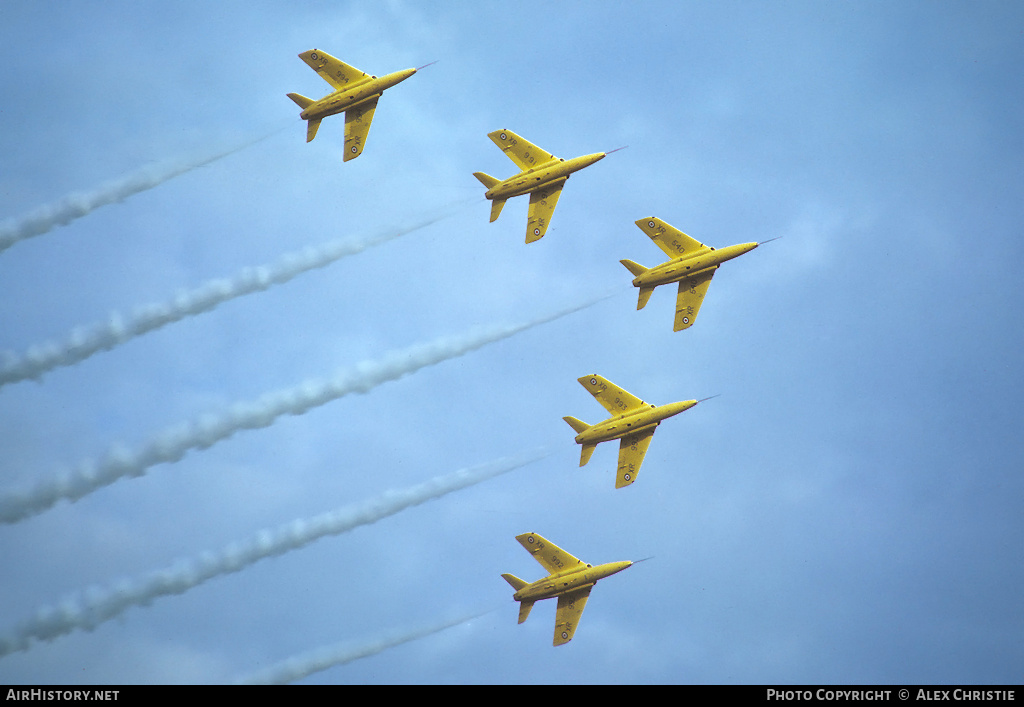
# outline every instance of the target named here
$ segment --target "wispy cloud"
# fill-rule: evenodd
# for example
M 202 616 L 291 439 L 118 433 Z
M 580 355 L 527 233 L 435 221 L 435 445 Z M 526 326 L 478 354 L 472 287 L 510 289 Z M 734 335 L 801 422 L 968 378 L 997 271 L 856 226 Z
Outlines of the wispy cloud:
M 31 619 L 24 621 L 6 635 L 0 636 L 0 656 L 29 648 L 32 640 L 50 640 L 79 629 L 89 630 L 119 615 L 132 606 L 143 606 L 162 596 L 183 593 L 218 576 L 238 572 L 261 560 L 298 549 L 323 537 L 341 534 L 354 528 L 371 524 L 404 510 L 519 468 L 550 455 L 545 447 L 512 457 L 508 457 L 434 478 L 416 486 L 391 490 L 368 501 L 260 531 L 245 540 L 233 543 L 215 552 L 207 551 L 192 559 L 185 559 L 138 579 L 121 581 L 107 587 L 93 587 L 66 598 L 57 605 L 40 608 Z

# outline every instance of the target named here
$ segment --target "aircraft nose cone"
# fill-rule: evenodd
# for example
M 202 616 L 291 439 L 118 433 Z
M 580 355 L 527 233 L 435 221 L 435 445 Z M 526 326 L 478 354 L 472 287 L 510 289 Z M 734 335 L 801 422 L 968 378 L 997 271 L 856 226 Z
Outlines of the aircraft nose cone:
M 575 163 L 582 166 L 579 168 L 589 166 L 602 159 L 605 157 L 605 153 L 593 153 L 576 158 Z
M 687 400 L 689 401 L 684 401 L 673 403 L 663 406 L 666 409 L 666 413 L 670 416 L 678 414 L 687 410 L 696 405 L 699 402 L 696 400 Z
M 417 72 L 417 69 L 408 69 L 393 73 L 385 77 L 387 83 L 392 86 L 398 84 L 411 76 Z

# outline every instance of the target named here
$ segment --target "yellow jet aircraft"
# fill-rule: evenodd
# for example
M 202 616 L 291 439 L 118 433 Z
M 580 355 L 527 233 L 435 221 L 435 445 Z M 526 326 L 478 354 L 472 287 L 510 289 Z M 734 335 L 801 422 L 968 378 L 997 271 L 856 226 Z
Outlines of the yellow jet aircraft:
M 671 259 L 655 267 L 647 268 L 631 260 L 620 261 L 634 276 L 632 284 L 639 288 L 638 310 L 644 308 L 656 286 L 678 282 L 674 331 L 680 331 L 693 325 L 713 276 L 720 264 L 750 251 L 766 241 L 758 243 L 745 243 L 717 249 L 704 245 L 658 218 L 651 217 L 637 220 L 635 224 L 657 244 Z
M 565 182 L 572 173 L 582 169 L 604 158 L 608 153 L 595 153 L 567 160 L 558 158 L 532 144 L 509 130 L 498 130 L 488 134 L 489 138 L 512 160 L 521 172 L 503 181 L 481 172 L 475 172 L 474 176 L 486 187 L 485 197 L 492 201 L 490 223 L 496 220 L 508 198 L 530 193 L 526 244 L 536 241 L 544 236 Z
M 344 162 L 359 157 L 363 149 L 378 101 L 384 91 L 416 73 L 418 69 L 407 69 L 379 77 L 369 75 L 318 49 L 313 49 L 297 55 L 335 89 L 332 93 L 316 101 L 296 93 L 287 94 L 301 109 L 300 118 L 307 121 L 307 142 L 313 141 L 322 118 L 345 112 L 345 145 Z
M 587 464 L 597 444 L 614 439 L 621 439 L 615 488 L 621 488 L 634 482 L 657 426 L 664 420 L 691 408 L 702 401 L 690 400 L 658 406 L 647 403 L 598 375 L 589 375 L 577 379 L 612 416 L 605 421 L 592 425 L 570 416 L 562 417 L 577 433 L 575 441 L 582 445 L 580 466 Z
M 553 646 L 563 645 L 572 639 L 592 588 L 597 581 L 630 567 L 633 563 L 629 561 L 614 562 L 595 566 L 585 563 L 535 533 L 526 533 L 516 536 L 517 541 L 549 572 L 548 576 L 532 583 L 528 583 L 511 574 L 500 575 L 516 590 L 512 598 L 520 602 L 519 619 L 520 624 L 526 620 L 535 602 L 554 597 L 558 598 Z

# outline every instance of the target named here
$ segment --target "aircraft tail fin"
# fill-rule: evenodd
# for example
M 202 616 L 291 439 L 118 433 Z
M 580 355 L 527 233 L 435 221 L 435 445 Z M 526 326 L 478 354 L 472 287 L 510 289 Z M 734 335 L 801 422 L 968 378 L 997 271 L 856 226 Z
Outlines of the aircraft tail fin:
M 594 451 L 596 444 L 583 444 L 581 451 L 581 456 L 580 467 L 586 465 Z
M 483 172 L 474 172 L 474 176 L 489 190 L 501 181 Z M 496 199 L 492 201 L 490 222 L 494 222 L 498 218 L 505 203 L 505 199 Z
M 517 591 L 527 585 L 528 583 L 511 574 L 506 573 L 501 575 L 503 579 L 504 579 Z
M 499 216 L 501 212 L 506 200 L 502 199 L 492 201 L 491 213 L 490 218 L 490 222 L 494 222 Z
M 321 119 L 317 119 L 313 120 L 307 121 L 307 143 L 312 141 L 315 137 L 321 122 Z
M 638 310 L 642 309 L 647 303 L 654 290 L 654 286 L 642 286 L 639 291 L 639 295 L 637 307 Z
M 649 269 L 631 260 L 624 259 L 619 261 L 636 277 L 641 275 Z
M 576 418 L 570 416 L 566 416 L 562 419 L 567 422 L 577 433 L 581 433 L 590 427 L 588 424 Z
M 654 286 L 648 285 L 640 286 L 637 310 L 642 309 L 647 303 L 654 289 Z M 637 278 L 649 270 L 647 268 L 630 260 L 624 259 L 619 261 Z
M 481 172 L 476 172 L 472 174 L 488 189 L 489 189 L 498 184 L 501 181 L 485 173 Z
M 517 592 L 529 583 L 509 573 L 506 573 L 501 575 Z M 529 615 L 535 601 L 520 601 L 520 606 L 518 623 L 523 623 Z
M 304 110 L 315 102 L 314 100 L 297 93 L 288 93 L 287 96 L 297 104 L 300 108 Z

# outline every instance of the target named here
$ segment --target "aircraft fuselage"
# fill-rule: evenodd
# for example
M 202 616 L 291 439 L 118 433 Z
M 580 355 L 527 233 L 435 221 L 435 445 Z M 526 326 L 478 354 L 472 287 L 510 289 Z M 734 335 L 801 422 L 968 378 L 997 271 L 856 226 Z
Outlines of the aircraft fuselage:
M 631 566 L 632 561 L 622 561 L 593 566 L 588 566 L 577 569 L 572 569 L 563 573 L 554 574 L 527 585 L 515 592 L 513 598 L 518 601 L 531 602 L 554 597 L 593 585 L 599 580 L 619 572 Z
M 744 254 L 757 247 L 758 243 L 744 243 L 697 254 L 688 258 L 677 258 L 648 269 L 640 275 L 635 277 L 632 284 L 637 287 L 648 286 L 655 286 L 679 281 L 718 267 L 722 263 Z
M 502 200 L 532 192 L 560 181 L 564 182 L 571 174 L 584 168 L 604 158 L 607 153 L 594 153 L 566 160 L 552 161 L 519 173 L 495 185 L 485 192 L 485 198 L 492 200 Z
M 307 120 L 317 120 L 346 111 L 365 102 L 378 97 L 387 89 L 403 81 L 416 73 L 417 69 L 407 69 L 379 77 L 373 77 L 338 90 L 315 102 L 310 105 L 300 113 L 300 118 Z
M 580 444 L 594 444 L 620 438 L 626 435 L 659 425 L 663 420 L 689 409 L 697 404 L 698 400 L 689 400 L 658 406 L 651 405 L 616 416 L 590 426 L 576 436 L 575 441 Z

